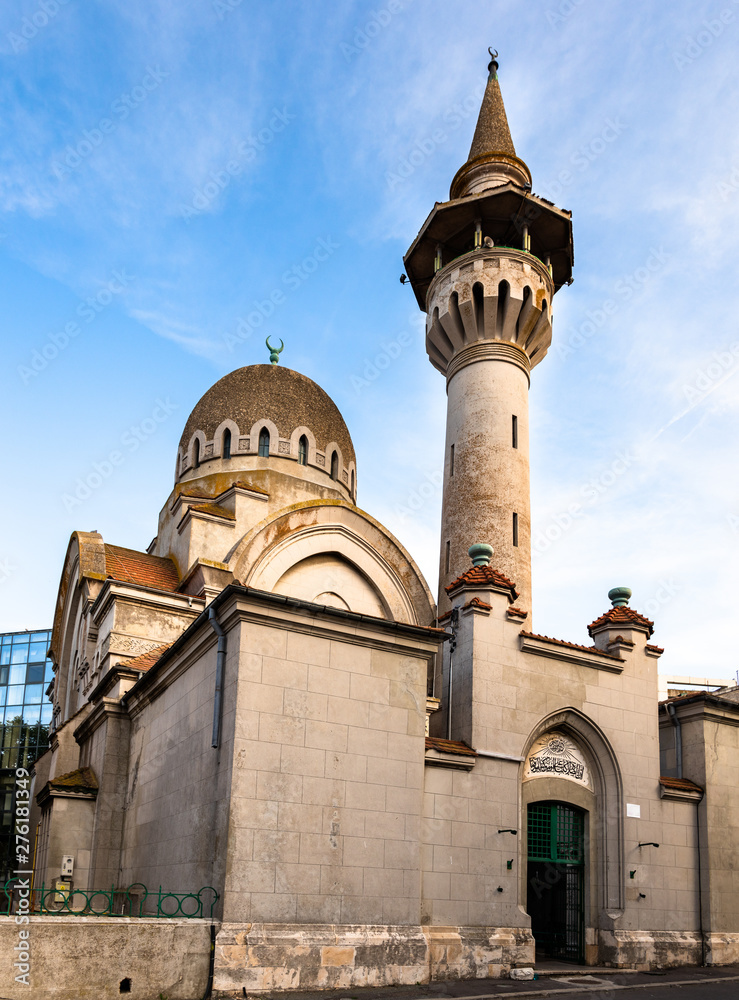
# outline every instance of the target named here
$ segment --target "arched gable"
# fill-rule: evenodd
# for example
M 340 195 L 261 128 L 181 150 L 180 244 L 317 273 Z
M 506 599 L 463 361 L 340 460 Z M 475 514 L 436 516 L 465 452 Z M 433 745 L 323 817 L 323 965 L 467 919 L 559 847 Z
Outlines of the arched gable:
M 285 582 L 301 563 L 322 557 L 328 580 L 316 575 L 316 594 L 323 592 L 336 593 L 352 610 L 352 595 L 346 592 L 353 578 L 358 588 L 368 587 L 387 619 L 429 626 L 435 617 L 435 606 L 429 589 L 416 565 L 401 544 L 382 526 L 367 514 L 342 501 L 323 500 L 296 504 L 263 521 L 243 537 L 226 559 L 236 579 L 246 585 L 272 592 L 283 592 Z M 358 591 L 353 594 L 356 603 Z

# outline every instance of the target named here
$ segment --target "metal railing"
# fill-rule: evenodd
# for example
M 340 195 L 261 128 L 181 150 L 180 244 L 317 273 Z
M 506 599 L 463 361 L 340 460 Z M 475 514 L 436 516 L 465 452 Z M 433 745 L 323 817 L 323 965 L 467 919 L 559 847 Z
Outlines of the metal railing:
M 143 883 L 134 883 L 125 888 L 117 888 L 113 885 L 108 889 L 68 889 L 57 886 L 47 888 L 44 882 L 40 890 L 32 890 L 31 915 L 111 916 L 169 918 L 194 918 L 211 917 L 220 894 L 211 886 L 205 886 L 197 892 L 165 892 L 160 885 L 158 890 L 150 892 Z M 10 878 L 3 888 L 5 903 L 0 898 L 0 915 L 11 915 L 13 911 L 16 878 Z M 211 896 L 208 907 L 208 892 Z

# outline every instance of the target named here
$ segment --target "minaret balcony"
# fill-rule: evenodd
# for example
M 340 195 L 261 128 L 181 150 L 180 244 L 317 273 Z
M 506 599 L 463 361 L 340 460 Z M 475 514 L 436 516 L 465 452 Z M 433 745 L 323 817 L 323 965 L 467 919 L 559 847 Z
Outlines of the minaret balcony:
M 552 340 L 551 303 L 555 288 L 548 266 L 534 255 L 519 249 L 500 246 L 482 246 L 452 260 L 439 269 L 428 287 L 427 298 L 426 348 L 431 363 L 449 378 L 459 366 L 487 355 L 519 365 L 527 374 L 546 354 Z

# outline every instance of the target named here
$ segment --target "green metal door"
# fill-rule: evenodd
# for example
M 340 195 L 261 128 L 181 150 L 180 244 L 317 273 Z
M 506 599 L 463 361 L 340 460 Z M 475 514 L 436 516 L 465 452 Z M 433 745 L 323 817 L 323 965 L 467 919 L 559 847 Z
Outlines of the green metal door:
M 584 813 L 575 807 L 559 802 L 542 802 L 528 805 L 528 868 L 527 909 L 532 921 L 532 932 L 535 938 L 537 958 L 552 958 L 576 962 L 584 961 Z

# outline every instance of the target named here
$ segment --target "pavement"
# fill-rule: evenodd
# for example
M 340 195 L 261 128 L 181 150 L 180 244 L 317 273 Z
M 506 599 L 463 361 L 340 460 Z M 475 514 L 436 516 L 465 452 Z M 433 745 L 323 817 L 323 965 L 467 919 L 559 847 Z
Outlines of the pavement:
M 626 1000 L 739 1000 L 739 966 L 702 968 L 690 967 L 642 972 L 631 970 L 575 966 L 564 963 L 549 962 L 535 968 L 536 980 L 516 981 L 505 978 L 444 981 L 421 985 L 355 988 L 338 990 L 304 991 L 290 991 L 289 1000 L 457 1000 L 495 1000 L 500 997 L 531 998 L 557 997 L 561 1000 L 590 994 L 594 1000 L 610 1000 L 623 991 Z M 259 1000 L 285 1000 L 285 992 L 259 993 Z

